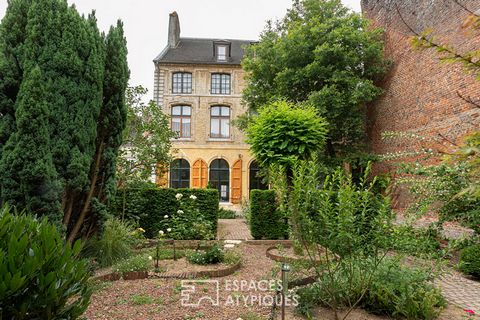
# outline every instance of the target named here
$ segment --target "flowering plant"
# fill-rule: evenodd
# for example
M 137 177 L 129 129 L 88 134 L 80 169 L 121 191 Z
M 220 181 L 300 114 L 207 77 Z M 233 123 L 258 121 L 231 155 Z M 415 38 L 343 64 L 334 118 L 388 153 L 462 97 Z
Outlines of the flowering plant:
M 178 209 L 175 213 L 171 214 L 171 226 L 173 230 L 171 233 L 172 239 L 193 240 L 197 240 L 212 239 L 214 236 L 211 231 L 213 228 L 212 223 L 203 217 L 196 205 L 197 197 L 193 194 L 188 197 L 184 197 L 182 193 L 177 193 L 176 198 L 179 203 Z

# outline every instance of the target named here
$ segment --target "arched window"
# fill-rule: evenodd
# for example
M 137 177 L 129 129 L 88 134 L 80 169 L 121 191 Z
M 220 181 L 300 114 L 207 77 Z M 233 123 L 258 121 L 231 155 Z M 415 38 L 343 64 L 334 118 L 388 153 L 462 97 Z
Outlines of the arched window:
M 170 168 L 170 188 L 190 188 L 190 166 L 188 161 L 184 159 L 177 159 L 172 162 Z
M 227 106 L 212 106 L 210 110 L 210 138 L 225 139 L 230 138 L 230 108 Z
M 217 159 L 212 161 L 210 165 L 209 178 L 209 182 L 212 187 L 216 188 L 219 192 L 221 201 L 229 201 L 229 187 L 230 178 L 229 165 L 226 160 L 221 159 Z
M 249 190 L 258 189 L 264 190 L 268 189 L 268 185 L 267 185 L 262 181 L 262 177 L 259 176 L 260 169 L 257 162 L 256 161 L 252 161 L 250 165 L 249 172 Z
M 173 73 L 172 80 L 172 93 L 177 94 L 191 94 L 192 92 L 192 74 L 187 72 L 175 72 L 177 73 Z
M 184 105 L 178 105 L 172 107 L 171 117 L 172 125 L 171 123 L 172 131 L 178 134 L 178 138 L 191 138 L 191 107 Z

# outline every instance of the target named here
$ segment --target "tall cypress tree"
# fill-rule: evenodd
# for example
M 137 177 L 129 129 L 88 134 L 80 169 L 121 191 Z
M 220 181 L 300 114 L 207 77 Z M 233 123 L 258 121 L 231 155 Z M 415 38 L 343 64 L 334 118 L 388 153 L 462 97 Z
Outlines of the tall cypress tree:
M 127 45 L 124 34 L 122 21 L 118 21 L 116 27 L 111 27 L 105 39 L 106 56 L 104 68 L 103 91 L 103 104 L 97 124 L 96 150 L 90 173 L 90 188 L 83 200 L 83 207 L 72 230 L 69 234 L 69 240 L 73 241 L 83 226 L 87 234 L 96 229 L 96 223 L 100 220 L 98 216 L 102 214 L 105 208 L 104 204 L 115 187 L 116 160 L 119 147 L 122 143 L 122 133 L 125 127 L 127 111 L 125 101 L 125 91 L 128 85 L 129 73 L 127 58 Z
M 25 207 L 39 214 L 59 217 L 66 227 L 68 239 L 72 240 L 84 233 L 100 218 L 97 213 L 107 199 L 106 195 L 113 185 L 116 152 L 121 142 L 121 132 L 125 126 L 125 104 L 123 98 L 129 73 L 126 58 L 126 44 L 121 23 L 111 29 L 106 39 L 99 33 L 94 13 L 86 19 L 64 0 L 12 0 L 0 27 L 0 110 L 2 116 L 0 120 L 0 202 L 11 202 L 19 207 Z M 29 138 L 36 146 L 26 143 Z M 37 132 L 38 137 L 33 137 L 31 132 Z M 36 104 L 40 110 L 32 109 Z M 29 86 L 37 86 L 35 90 Z
M 2 150 L 11 135 L 16 131 L 15 124 L 15 105 L 23 76 L 24 45 L 26 36 L 27 16 L 28 11 L 31 5 L 31 0 L 11 0 L 0 25 L 0 159 L 2 156 Z
M 25 73 L 17 99 L 16 118 L 17 131 L 13 134 L 7 143 L 3 169 L 4 177 L 11 188 L 4 188 L 8 192 L 6 196 L 11 200 L 12 204 L 25 208 L 40 215 L 47 215 L 52 222 L 61 222 L 60 199 L 61 188 L 52 158 L 50 147 L 49 122 L 48 121 L 49 113 L 44 82 L 40 68 L 35 67 Z

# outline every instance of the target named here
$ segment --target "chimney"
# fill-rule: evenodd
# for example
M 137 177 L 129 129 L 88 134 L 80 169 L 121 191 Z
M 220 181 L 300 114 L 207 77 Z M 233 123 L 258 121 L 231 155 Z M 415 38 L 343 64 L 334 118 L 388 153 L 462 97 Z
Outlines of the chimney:
M 175 11 L 169 15 L 169 24 L 168 39 L 168 43 L 169 47 L 173 48 L 176 47 L 180 39 L 180 25 L 178 15 Z

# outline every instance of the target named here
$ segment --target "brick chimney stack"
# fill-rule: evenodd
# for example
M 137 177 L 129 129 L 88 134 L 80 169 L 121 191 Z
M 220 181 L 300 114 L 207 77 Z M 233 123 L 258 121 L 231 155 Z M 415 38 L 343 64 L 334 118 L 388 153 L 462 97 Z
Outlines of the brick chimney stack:
M 176 47 L 179 41 L 180 37 L 180 27 L 179 18 L 177 12 L 173 11 L 169 16 L 169 24 L 168 39 L 168 43 L 169 47 L 173 48 Z

